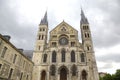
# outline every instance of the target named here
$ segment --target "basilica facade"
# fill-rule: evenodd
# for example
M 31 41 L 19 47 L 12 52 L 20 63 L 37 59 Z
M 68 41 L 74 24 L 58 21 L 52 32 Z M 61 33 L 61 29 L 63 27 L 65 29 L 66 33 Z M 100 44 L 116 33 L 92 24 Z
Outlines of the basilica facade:
M 78 35 L 79 35 L 77 30 L 73 27 L 64 21 L 63 21 L 59 24 L 53 29 L 49 32 L 49 41 L 48 38 L 48 27 L 49 29 L 47 17 L 47 11 L 45 14 L 39 25 L 37 36 L 37 41 L 36 39 L 35 47 L 32 60 L 34 63 L 33 71 L 32 80 L 99 80 L 98 72 L 96 62 L 94 53 L 94 49 L 92 41 L 91 33 L 89 23 L 87 19 L 84 14 L 83 10 L 81 10 L 81 14 L 80 29 L 82 42 L 79 42 Z

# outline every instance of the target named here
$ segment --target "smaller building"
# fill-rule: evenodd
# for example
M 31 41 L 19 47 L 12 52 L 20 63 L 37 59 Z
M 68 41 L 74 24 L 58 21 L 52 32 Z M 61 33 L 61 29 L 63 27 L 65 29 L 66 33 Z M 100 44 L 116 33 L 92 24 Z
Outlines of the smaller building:
M 99 72 L 99 76 L 102 77 L 103 77 L 108 73 L 103 72 Z
M 15 47 L 9 40 L 10 40 L 10 36 L 2 36 L 0 33 L 0 80 L 30 80 L 32 79 L 32 75 L 33 65 L 34 63 L 27 57 L 23 54 L 23 50 L 20 50 Z

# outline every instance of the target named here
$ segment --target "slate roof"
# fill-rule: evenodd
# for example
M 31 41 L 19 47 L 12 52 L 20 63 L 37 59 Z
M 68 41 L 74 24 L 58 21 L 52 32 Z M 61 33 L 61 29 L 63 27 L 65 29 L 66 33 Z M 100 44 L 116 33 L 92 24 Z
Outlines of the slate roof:
M 32 60 L 33 52 L 33 50 L 24 50 L 23 52 L 25 56 L 29 58 L 31 60 Z

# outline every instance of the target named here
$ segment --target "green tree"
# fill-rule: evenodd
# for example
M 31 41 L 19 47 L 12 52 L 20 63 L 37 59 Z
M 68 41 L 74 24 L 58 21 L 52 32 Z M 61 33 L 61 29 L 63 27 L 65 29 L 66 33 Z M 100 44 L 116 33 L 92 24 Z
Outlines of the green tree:
M 120 80 L 120 69 L 118 69 L 113 77 L 113 80 Z
M 113 73 L 112 78 L 114 80 L 116 80 L 116 75 L 114 74 Z
M 120 80 L 120 69 L 119 69 L 115 71 L 117 72 L 116 73 L 111 75 L 112 74 L 107 74 L 103 77 L 100 77 L 100 80 Z
M 98 78 L 101 80 L 103 80 L 103 78 L 101 77 Z
M 102 80 L 113 80 L 112 76 L 110 74 L 106 74 L 103 78 Z

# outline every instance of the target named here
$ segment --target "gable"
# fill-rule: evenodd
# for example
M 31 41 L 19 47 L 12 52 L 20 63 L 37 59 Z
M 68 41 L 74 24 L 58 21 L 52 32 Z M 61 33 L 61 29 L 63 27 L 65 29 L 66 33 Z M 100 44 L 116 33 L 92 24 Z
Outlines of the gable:
M 62 22 L 58 25 L 52 30 L 51 29 L 50 34 L 57 34 L 62 33 L 73 34 L 77 34 L 79 32 L 71 26 L 65 22 L 64 21 Z

